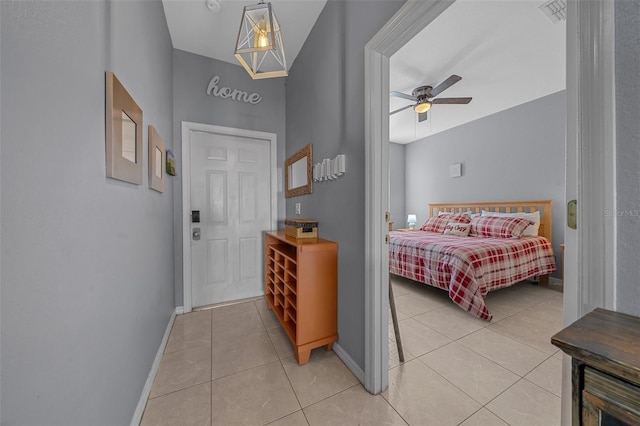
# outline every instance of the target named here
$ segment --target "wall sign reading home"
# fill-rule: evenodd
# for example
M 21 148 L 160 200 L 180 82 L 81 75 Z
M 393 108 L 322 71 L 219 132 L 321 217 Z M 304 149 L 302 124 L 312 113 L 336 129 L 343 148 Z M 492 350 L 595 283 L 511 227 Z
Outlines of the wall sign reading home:
M 207 95 L 211 95 L 225 99 L 230 99 L 251 104 L 257 104 L 261 102 L 262 98 L 258 93 L 251 93 L 228 87 L 219 87 L 219 83 L 220 79 L 219 76 L 214 76 L 209 83 L 206 91 Z

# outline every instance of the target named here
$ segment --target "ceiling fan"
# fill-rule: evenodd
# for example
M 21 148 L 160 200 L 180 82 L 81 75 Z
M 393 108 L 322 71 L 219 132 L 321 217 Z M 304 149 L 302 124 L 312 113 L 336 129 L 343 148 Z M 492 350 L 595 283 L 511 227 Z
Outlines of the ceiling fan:
M 427 112 L 433 104 L 467 104 L 473 99 L 470 97 L 443 98 L 432 99 L 463 78 L 455 74 L 451 76 L 435 87 L 429 86 L 420 86 L 414 89 L 410 95 L 395 91 L 390 91 L 390 96 L 397 97 L 413 101 L 415 104 L 405 106 L 390 113 L 392 115 L 411 107 L 419 114 L 419 122 L 427 120 Z

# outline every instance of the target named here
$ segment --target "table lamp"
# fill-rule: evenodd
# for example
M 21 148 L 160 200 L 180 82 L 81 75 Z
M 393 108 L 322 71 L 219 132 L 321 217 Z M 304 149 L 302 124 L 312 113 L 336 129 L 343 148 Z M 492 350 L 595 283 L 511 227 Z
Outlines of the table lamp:
M 415 214 L 409 214 L 408 217 L 407 222 L 410 230 L 412 230 L 416 227 L 415 226 L 417 219 Z

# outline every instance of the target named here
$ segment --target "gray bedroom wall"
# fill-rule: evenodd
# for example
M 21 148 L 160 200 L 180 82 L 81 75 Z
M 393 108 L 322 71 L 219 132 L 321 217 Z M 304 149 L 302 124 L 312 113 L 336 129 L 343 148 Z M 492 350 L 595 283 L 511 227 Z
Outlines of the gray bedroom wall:
M 1 162 L 2 154 L 2 101 L 2 62 L 1 47 L 0 50 L 0 234 L 1 236 L 2 212 L 2 182 L 1 178 L 2 174 L 2 160 Z M 1 239 L 0 242 L 0 394 L 2 391 L 2 348 L 2 340 L 1 336 L 2 332 L 1 322 L 2 316 L 2 253 Z M 0 47 L 2 44 L 2 2 L 0 2 Z M 0 397 L 0 426 L 2 423 L 2 402 Z
M 1 217 L 2 289 L 1 312 L 2 366 L 1 400 L 3 424 L 40 425 L 129 425 L 175 304 L 173 282 L 172 190 L 170 183 L 163 195 L 147 188 L 147 125 L 154 125 L 170 149 L 172 133 L 172 48 L 161 2 L 141 1 L 112 2 L 98 1 L 2 2 L 0 13 L 2 71 L 1 75 L 2 213 Z M 105 70 L 111 69 L 143 110 L 143 184 L 139 186 L 106 178 L 105 153 Z
M 416 213 L 420 225 L 428 216 L 428 203 L 437 202 L 523 200 L 553 199 L 553 216 L 552 243 L 559 269 L 553 276 L 561 277 L 561 264 L 562 252 L 560 246 L 564 238 L 563 222 L 565 151 L 565 92 L 561 91 L 434 135 L 406 146 L 406 196 L 407 214 Z M 449 178 L 449 165 L 462 162 L 463 176 L 456 178 Z
M 406 167 L 405 162 L 405 144 L 389 143 L 389 172 L 390 180 L 389 184 L 390 192 L 390 203 L 391 219 L 394 223 L 394 229 L 403 228 L 407 226 L 407 217 L 405 203 L 405 188 L 406 184 L 405 179 L 406 175 L 405 171 Z
M 364 275 L 365 162 L 364 89 L 364 46 L 403 4 L 403 1 L 328 1 L 290 71 L 287 81 L 286 100 L 287 133 L 286 154 L 291 155 L 308 143 L 312 143 L 314 163 L 341 154 L 346 154 L 346 175 L 334 181 L 313 184 L 313 194 L 286 199 L 286 217 L 295 217 L 294 210 L 295 203 L 301 203 L 301 217 L 319 220 L 319 236 L 339 243 L 338 317 L 339 344 L 360 368 L 364 369 L 364 292 L 365 288 Z
M 284 163 L 285 141 L 285 78 L 274 78 L 254 81 L 241 66 L 213 59 L 176 49 L 173 54 L 173 124 L 174 152 L 177 169 L 177 176 L 173 178 L 174 202 L 175 279 L 175 296 L 177 307 L 183 304 L 182 265 L 182 182 L 181 173 L 182 149 L 181 122 L 186 121 L 273 133 L 277 134 L 278 153 L 277 167 L 282 168 Z M 262 101 L 256 105 L 208 95 L 206 91 L 211 79 L 216 75 L 220 77 L 218 87 L 229 87 L 252 93 L 259 93 L 262 97 Z M 284 220 L 285 205 L 283 192 L 278 188 L 278 218 Z
M 0 243 L 0 394 L 2 390 L 1 382 L 2 384 L 2 340 L 1 336 L 2 330 L 1 326 L 2 310 L 1 311 L 2 303 L 2 257 L 1 240 Z M 1 49 L 0 51 L 0 160 L 2 157 L 2 85 L 1 83 L 2 79 L 2 60 Z M 2 181 L 1 179 L 2 173 L 1 160 L 0 162 L 0 230 L 1 232 L 2 216 Z M 2 44 L 2 2 L 0 2 L 0 47 Z M 2 423 L 2 402 L 0 398 L 0 426 Z
M 640 265 L 638 258 L 640 250 L 640 79 L 640 3 L 636 1 L 615 1 L 616 48 L 615 52 L 616 72 L 616 121 L 617 145 L 616 150 L 617 184 L 617 204 L 616 208 L 617 218 L 617 310 L 640 317 L 640 285 L 638 279 L 640 275 Z

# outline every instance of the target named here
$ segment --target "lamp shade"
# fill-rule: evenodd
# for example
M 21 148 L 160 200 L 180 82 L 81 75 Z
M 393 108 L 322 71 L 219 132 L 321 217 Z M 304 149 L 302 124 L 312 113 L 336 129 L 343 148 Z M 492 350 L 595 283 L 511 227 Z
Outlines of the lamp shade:
M 252 78 L 257 79 L 284 76 L 288 74 L 281 30 L 270 3 L 262 3 L 244 8 L 235 49 L 235 56 Z
M 421 102 L 420 102 L 414 106 L 414 110 L 418 113 L 422 113 L 427 112 L 430 108 L 432 104 L 430 101 L 426 100 Z
M 417 218 L 415 214 L 409 214 L 408 216 L 407 223 L 411 224 L 415 224 L 417 222 Z

